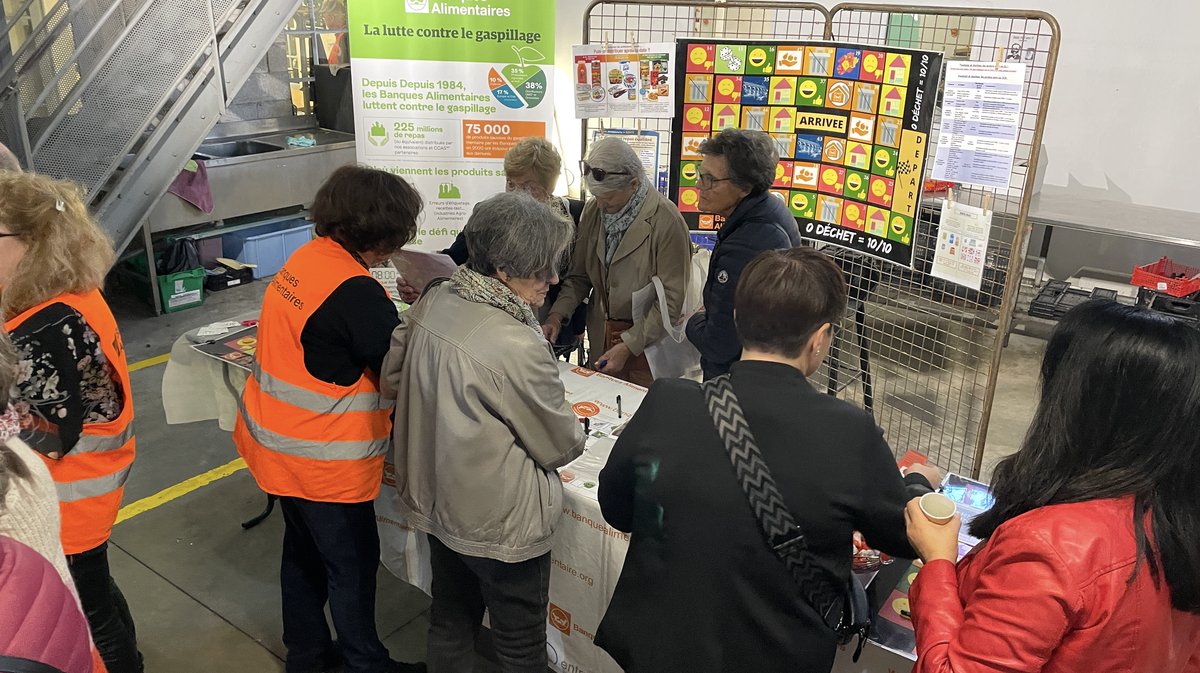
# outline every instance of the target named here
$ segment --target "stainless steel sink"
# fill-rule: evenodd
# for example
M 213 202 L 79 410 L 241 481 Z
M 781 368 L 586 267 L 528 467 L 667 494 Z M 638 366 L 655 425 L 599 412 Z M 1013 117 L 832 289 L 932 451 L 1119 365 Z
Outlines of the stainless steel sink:
M 200 145 L 196 154 L 210 159 L 246 156 L 284 150 L 281 146 L 256 140 L 237 140 L 231 141 L 207 143 Z

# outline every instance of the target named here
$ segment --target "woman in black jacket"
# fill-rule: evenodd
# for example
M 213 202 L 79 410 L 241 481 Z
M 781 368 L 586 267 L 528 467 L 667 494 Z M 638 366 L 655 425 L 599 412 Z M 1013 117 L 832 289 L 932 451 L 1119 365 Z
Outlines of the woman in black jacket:
M 692 381 L 658 380 L 618 440 L 600 477 L 599 498 L 606 521 L 631 535 L 630 547 L 615 593 L 595 639 L 629 673 L 681 671 L 692 673 L 736 671 L 827 673 L 835 655 L 835 635 L 806 601 L 791 574 L 765 540 L 710 416 L 701 387 Z M 903 511 L 908 499 L 930 490 L 930 480 L 940 480 L 935 469 L 919 467 L 902 479 L 891 451 L 872 417 L 853 405 L 818 391 L 807 380 L 823 361 L 831 340 L 832 326 L 844 312 L 848 293 L 841 271 L 827 256 L 809 248 L 764 252 L 746 267 L 737 290 L 737 328 L 745 349 L 741 361 L 733 365 L 730 380 L 765 461 L 786 504 L 806 536 L 817 567 L 835 586 L 844 587 L 851 570 L 852 531 L 861 531 L 873 547 L 897 557 L 914 557 L 905 535 Z

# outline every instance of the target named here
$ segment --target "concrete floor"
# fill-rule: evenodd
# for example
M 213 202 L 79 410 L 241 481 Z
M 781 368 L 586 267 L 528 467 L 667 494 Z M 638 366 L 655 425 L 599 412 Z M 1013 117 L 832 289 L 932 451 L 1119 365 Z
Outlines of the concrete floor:
M 278 572 L 283 519 L 277 514 L 248 532 L 238 524 L 261 511 L 265 499 L 244 469 L 156 507 L 116 526 L 109 553 L 114 577 L 126 595 L 138 627 L 138 639 L 149 673 L 283 672 Z M 230 462 L 238 456 L 228 435 L 211 422 L 166 426 L 160 392 L 164 364 L 143 368 L 132 373 L 139 454 L 126 490 L 126 505 Z M 108 294 L 123 333 L 130 364 L 168 352 L 175 339 L 186 330 L 257 308 L 267 284 L 261 281 L 209 295 L 203 307 L 157 317 L 144 305 L 117 288 Z M 1015 335 L 1003 358 L 984 463 L 985 479 L 997 460 L 1018 448 L 1035 401 L 1036 377 L 1043 341 Z M 377 615 L 380 633 L 394 658 L 405 661 L 423 660 L 429 599 L 422 593 L 380 569 Z M 481 659 L 479 671 L 494 669 Z

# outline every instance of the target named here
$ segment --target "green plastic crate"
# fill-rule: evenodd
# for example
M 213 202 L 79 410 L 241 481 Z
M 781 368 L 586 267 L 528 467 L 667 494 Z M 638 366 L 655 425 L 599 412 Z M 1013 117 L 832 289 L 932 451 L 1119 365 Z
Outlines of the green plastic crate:
M 203 267 L 187 271 L 159 276 L 157 280 L 159 287 L 161 308 L 164 313 L 172 313 L 202 305 L 204 297 L 204 288 L 205 272 Z M 132 278 L 135 293 L 145 302 L 153 307 L 153 296 L 147 275 L 144 271 L 146 266 L 143 256 L 130 260 L 129 274 Z

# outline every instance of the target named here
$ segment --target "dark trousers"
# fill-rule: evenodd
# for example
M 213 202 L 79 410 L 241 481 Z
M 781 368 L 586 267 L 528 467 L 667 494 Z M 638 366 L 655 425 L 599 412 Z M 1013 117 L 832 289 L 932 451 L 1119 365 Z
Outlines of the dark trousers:
M 376 578 L 380 552 L 373 502 L 348 504 L 316 502 L 292 497 L 279 497 L 285 525 L 281 570 L 283 621 L 283 642 L 287 648 L 286 673 L 309 673 L 322 670 L 335 660 L 334 647 L 324 609 L 327 602 L 340 647 L 345 673 L 379 673 L 390 668 L 390 656 L 378 637 L 375 616 Z
M 490 625 L 497 658 L 504 673 L 546 673 L 548 666 L 546 647 L 546 634 L 550 553 L 523 562 L 511 563 L 463 555 L 448 548 L 431 534 L 432 603 L 428 641 L 428 673 L 468 673 L 474 669 L 474 644 L 479 632 L 485 606 L 490 614 Z
M 111 576 L 107 555 L 107 541 L 96 548 L 66 557 L 93 639 L 109 673 L 139 673 L 143 671 L 142 658 L 137 647 L 135 626 L 126 600 Z

